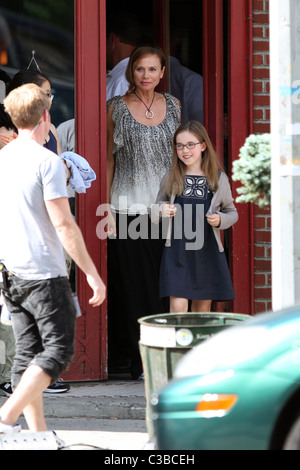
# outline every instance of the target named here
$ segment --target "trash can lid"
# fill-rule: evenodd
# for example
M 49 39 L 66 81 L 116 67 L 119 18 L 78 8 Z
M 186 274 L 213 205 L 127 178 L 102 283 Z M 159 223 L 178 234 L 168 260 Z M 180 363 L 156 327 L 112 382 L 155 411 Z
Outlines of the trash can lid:
M 141 325 L 149 325 L 161 328 L 172 326 L 184 326 L 188 327 L 205 325 L 210 324 L 210 325 L 219 324 L 226 324 L 224 325 L 234 324 L 239 321 L 244 321 L 248 318 L 252 318 L 249 315 L 232 313 L 214 312 L 201 313 L 193 312 L 186 313 L 169 313 L 156 315 L 152 315 L 143 317 L 138 320 Z
M 249 316 L 244 314 L 212 313 L 189 313 L 163 314 L 144 317 L 139 319 L 140 327 L 140 344 L 147 346 L 169 348 L 194 346 L 200 341 L 204 340 L 211 336 L 225 327 L 232 326 L 241 321 L 245 321 Z

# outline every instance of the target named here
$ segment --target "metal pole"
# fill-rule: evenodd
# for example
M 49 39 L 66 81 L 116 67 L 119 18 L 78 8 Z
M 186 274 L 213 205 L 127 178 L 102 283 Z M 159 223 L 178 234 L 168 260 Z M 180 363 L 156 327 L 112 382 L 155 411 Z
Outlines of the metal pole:
M 271 78 L 271 131 L 272 153 L 272 176 L 271 180 L 272 200 L 272 295 L 273 310 L 276 310 L 290 306 L 300 301 L 300 0 L 271 0 L 270 5 L 270 56 Z

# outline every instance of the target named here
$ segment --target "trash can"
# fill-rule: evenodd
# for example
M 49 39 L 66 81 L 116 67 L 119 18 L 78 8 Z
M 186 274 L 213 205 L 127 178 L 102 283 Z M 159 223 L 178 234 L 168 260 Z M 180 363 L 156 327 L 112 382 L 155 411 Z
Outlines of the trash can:
M 208 312 L 210 313 L 172 313 L 156 315 L 144 317 L 139 319 L 140 327 L 140 339 L 139 346 L 142 360 L 145 379 L 146 411 L 147 428 L 150 439 L 153 434 L 152 426 L 149 417 L 151 395 L 167 383 L 173 376 L 175 368 L 178 362 L 186 352 L 197 345 L 223 329 L 236 324 L 249 318 L 246 314 L 218 313 Z

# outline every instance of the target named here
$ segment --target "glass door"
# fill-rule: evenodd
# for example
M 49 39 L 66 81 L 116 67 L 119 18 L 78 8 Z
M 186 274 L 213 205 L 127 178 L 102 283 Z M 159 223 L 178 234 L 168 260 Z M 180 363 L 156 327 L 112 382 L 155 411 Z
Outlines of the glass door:
M 40 69 L 42 73 L 48 76 L 51 82 L 54 98 L 51 110 L 51 120 L 56 127 L 63 122 L 74 117 L 74 0 L 46 0 L 42 2 L 35 0 L 28 1 L 24 0 L 1 0 L 0 13 L 0 66 L 2 83 L 15 75 L 18 71 L 29 68 L 33 70 Z M 1 100 L 5 89 L 1 87 L 2 93 Z

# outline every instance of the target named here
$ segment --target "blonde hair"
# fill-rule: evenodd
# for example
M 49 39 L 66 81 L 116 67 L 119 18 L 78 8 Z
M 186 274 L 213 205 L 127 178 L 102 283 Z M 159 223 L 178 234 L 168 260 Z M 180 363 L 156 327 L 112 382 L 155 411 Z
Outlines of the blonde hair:
M 136 87 L 134 79 L 134 67 L 137 60 L 147 55 L 153 55 L 157 56 L 160 61 L 162 70 L 164 66 L 165 68 L 166 62 L 165 55 L 162 49 L 158 47 L 150 46 L 139 46 L 134 49 L 131 53 L 127 67 L 126 72 L 126 78 L 129 83 L 129 88 L 126 94 L 133 94 Z
M 37 125 L 46 109 L 50 110 L 51 102 L 48 96 L 36 85 L 31 83 L 23 85 L 11 91 L 4 101 L 5 110 L 7 111 L 16 127 L 20 129 L 30 129 Z
M 186 166 L 178 157 L 176 147 L 175 148 L 177 136 L 182 132 L 187 131 L 192 133 L 201 143 L 206 142 L 206 147 L 202 154 L 202 162 L 201 167 L 207 179 L 208 185 L 210 186 L 211 190 L 215 192 L 218 188 L 219 174 L 219 168 L 222 169 L 212 144 L 205 128 L 200 122 L 193 120 L 180 125 L 176 131 L 173 138 L 173 156 L 172 165 L 166 186 L 166 192 L 169 197 L 171 194 L 182 195 L 184 188 L 184 178 Z

